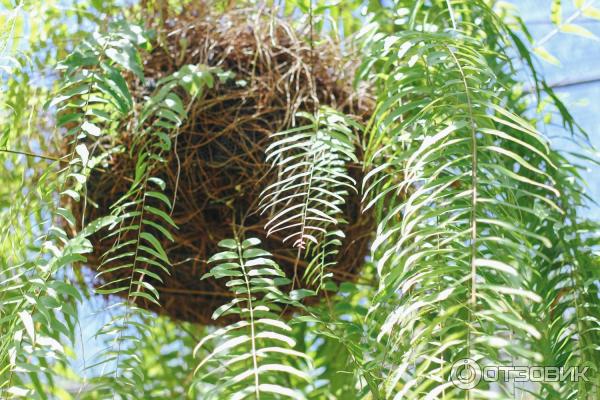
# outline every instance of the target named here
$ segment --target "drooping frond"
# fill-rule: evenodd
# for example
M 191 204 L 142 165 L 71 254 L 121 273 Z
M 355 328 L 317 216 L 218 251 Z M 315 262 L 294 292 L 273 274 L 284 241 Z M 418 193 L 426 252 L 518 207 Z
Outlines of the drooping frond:
M 216 398 L 243 399 L 249 397 L 257 399 L 263 398 L 287 398 L 304 399 L 302 392 L 293 388 L 308 382 L 309 376 L 303 371 L 310 360 L 304 353 L 294 350 L 295 341 L 291 336 L 292 328 L 278 316 L 282 306 L 295 303 L 279 287 L 290 283 L 268 252 L 259 249 L 260 240 L 253 238 L 241 241 L 230 239 L 221 241 L 219 245 L 225 250 L 213 256 L 209 261 L 215 265 L 203 278 L 229 279 L 228 284 L 235 297 L 215 311 L 212 319 L 225 318 L 232 314 L 241 320 L 214 331 L 199 342 L 194 353 L 213 347 L 197 366 L 196 373 L 203 372 L 201 383 L 214 385 L 207 395 Z
M 387 342 L 394 367 L 387 375 L 384 386 L 386 395 L 398 398 L 418 398 L 425 393 L 449 394 L 459 390 L 449 381 L 451 364 L 461 358 L 473 358 L 483 365 L 517 359 L 540 362 L 542 357 L 529 350 L 530 343 L 540 338 L 540 332 L 528 322 L 528 304 L 541 302 L 540 296 L 528 288 L 525 282 L 534 273 L 532 259 L 542 256 L 551 243 L 533 228 L 543 222 L 541 209 L 560 209 L 556 203 L 560 195 L 552 179 L 556 166 L 551 161 L 547 141 L 525 120 L 503 107 L 503 91 L 481 50 L 481 42 L 455 32 L 443 33 L 408 32 L 389 37 L 379 48 L 378 58 L 387 60 L 387 74 L 382 86 L 384 93 L 377 120 L 373 127 L 372 142 L 383 145 L 368 161 L 372 165 L 365 191 L 369 208 L 379 201 L 386 201 L 373 247 L 382 284 L 371 314 L 384 318 L 379 338 Z M 483 385 L 480 394 L 485 397 L 488 389 Z
M 292 241 L 294 247 L 305 249 L 309 242 L 317 245 L 330 226 L 339 224 L 340 207 L 348 190 L 354 190 L 354 180 L 347 174 L 346 163 L 357 160 L 354 154 L 354 144 L 352 127 L 357 126 L 351 119 L 331 109 L 323 108 L 315 116 L 305 113 L 298 114 L 299 118 L 307 119 L 309 124 L 274 134 L 276 141 L 267 148 L 267 158 L 278 171 L 279 179 L 264 190 L 262 198 L 262 212 L 270 212 L 271 218 L 265 227 L 268 235 L 284 232 L 283 242 Z
M 531 275 L 528 283 L 533 291 L 540 294 L 542 301 L 531 306 L 532 310 L 530 323 L 541 332 L 541 337 L 532 344 L 532 349 L 542 355 L 546 365 L 562 368 L 568 372 L 572 367 L 585 372 L 585 378 L 564 380 L 560 382 L 548 381 L 541 384 L 540 397 L 573 399 L 593 397 L 598 392 L 599 377 L 597 372 L 600 361 L 600 351 L 596 345 L 600 340 L 600 308 L 597 282 L 600 278 L 598 271 L 598 257 L 594 249 L 599 245 L 598 224 L 578 216 L 577 209 L 585 209 L 582 182 L 576 167 L 560 154 L 553 153 L 553 162 L 560 167 L 555 177 L 557 186 L 560 190 L 562 195 L 558 202 L 561 210 L 547 209 L 541 211 L 545 216 L 545 222 L 533 228 L 535 232 L 548 238 L 553 245 L 544 252 L 544 256 L 534 260 L 535 273 Z
M 39 180 L 42 197 L 52 199 L 47 223 L 39 228 L 39 235 L 32 246 L 35 256 L 28 262 L 15 261 L 16 268 L 4 270 L 0 294 L 3 305 L 0 317 L 2 322 L 0 350 L 0 368 L 2 396 L 30 397 L 34 394 L 30 385 L 19 378 L 24 374 L 30 376 L 38 394 L 44 393 L 43 383 L 36 377 L 43 373 L 48 385 L 52 385 L 52 378 L 47 372 L 50 364 L 64 357 L 64 347 L 56 339 L 64 335 L 74 342 L 75 328 L 73 304 L 80 299 L 76 288 L 64 280 L 70 265 L 76 262 L 86 262 L 85 254 L 92 249 L 88 237 L 110 222 L 107 218 L 89 223 L 76 234 L 69 236 L 64 227 L 75 228 L 75 219 L 65 204 L 70 201 L 77 202 L 81 200 L 87 178 L 94 165 L 94 143 L 103 133 L 99 125 L 124 117 L 132 109 L 132 101 L 123 76 L 127 71 L 140 73 L 135 46 L 145 41 L 134 26 L 124 29 L 114 26 L 112 32 L 106 35 L 97 34 L 82 43 L 59 67 L 65 71 L 65 83 L 47 106 L 58 113 L 57 126 L 66 130 L 68 157 L 55 163 L 57 174 L 51 166 L 45 173 L 49 178 Z M 52 197 L 53 193 L 59 194 L 59 203 Z
M 158 166 L 164 162 L 162 155 L 171 149 L 172 139 L 187 116 L 184 100 L 176 93 L 176 89 L 183 88 L 191 97 L 191 102 L 213 84 L 212 72 L 201 66 L 186 65 L 174 74 L 159 81 L 154 94 L 148 98 L 135 122 L 138 128 L 129 151 L 136 162 L 135 172 L 129 191 L 114 204 L 111 213 L 111 224 L 105 239 L 116 238 L 113 245 L 105 254 L 96 277 L 104 282 L 95 291 L 100 294 L 109 295 L 118 294 L 124 298 L 123 312 L 118 312 L 99 332 L 109 344 L 106 351 L 102 353 L 96 367 L 102 365 L 104 370 L 109 367 L 110 374 L 104 373 L 97 381 L 97 386 L 106 385 L 105 390 L 112 392 L 119 390 L 126 394 L 144 387 L 143 377 L 136 373 L 137 364 L 136 345 L 139 340 L 134 332 L 145 329 L 139 320 L 149 312 L 136 306 L 139 302 L 150 302 L 160 306 L 159 294 L 152 282 L 161 281 L 160 274 L 169 272 L 170 264 L 168 256 L 161 243 L 165 240 L 172 240 L 170 230 L 176 229 L 176 225 L 167 212 L 171 207 L 171 200 L 164 194 L 165 182 L 154 174 Z M 127 271 L 116 276 L 121 278 L 104 281 L 105 274 L 116 271 Z M 119 380 L 119 389 L 114 386 L 115 379 Z
M 266 149 L 267 159 L 278 172 L 277 181 L 266 188 L 262 195 L 260 208 L 262 213 L 269 212 L 270 218 L 265 227 L 267 235 L 280 235 L 283 242 L 291 241 L 295 248 L 309 251 L 312 256 L 310 263 L 305 273 L 305 279 L 320 286 L 328 275 L 325 271 L 340 244 L 344 234 L 336 227 L 345 222 L 342 217 L 342 207 L 349 191 L 356 190 L 356 182 L 348 173 L 348 163 L 358 161 L 354 150 L 356 132 L 361 129 L 355 121 L 332 109 L 323 106 L 315 116 L 305 113 L 299 113 L 298 118 L 308 120 L 308 124 L 274 134 L 274 142 Z

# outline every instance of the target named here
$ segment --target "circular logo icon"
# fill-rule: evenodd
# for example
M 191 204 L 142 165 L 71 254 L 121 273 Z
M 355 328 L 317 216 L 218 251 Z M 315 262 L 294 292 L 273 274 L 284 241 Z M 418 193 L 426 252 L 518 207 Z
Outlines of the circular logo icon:
M 475 387 L 480 381 L 482 376 L 482 372 L 480 367 L 474 360 L 467 358 L 456 361 L 452 366 L 451 373 L 451 382 L 458 388 L 467 390 Z

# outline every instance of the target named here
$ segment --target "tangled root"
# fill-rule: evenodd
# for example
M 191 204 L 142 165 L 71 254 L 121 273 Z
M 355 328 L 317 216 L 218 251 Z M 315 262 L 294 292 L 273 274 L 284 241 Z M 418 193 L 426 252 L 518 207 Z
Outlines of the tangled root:
M 232 236 L 234 230 L 246 236 L 260 237 L 264 249 L 271 252 L 289 278 L 293 276 L 298 250 L 283 244 L 277 235 L 265 236 L 265 218 L 257 213 L 261 190 L 274 181 L 276 175 L 265 162 L 265 150 L 273 133 L 293 126 L 296 111 L 313 111 L 317 105 L 328 105 L 363 120 L 370 114 L 373 103 L 365 88 L 353 89 L 352 82 L 356 63 L 342 56 L 339 43 L 313 38 L 314 47 L 307 40 L 309 29 L 298 31 L 285 21 L 272 15 L 261 15 L 255 11 L 233 10 L 218 16 L 189 10 L 165 24 L 164 42 L 143 57 L 146 85 L 133 85 L 133 93 L 138 98 L 151 93 L 153 83 L 189 64 L 203 64 L 234 73 L 234 79 L 216 83 L 203 99 L 191 104 L 187 120 L 173 139 L 174 149 L 166 155 L 167 162 L 156 172 L 167 184 L 165 194 L 175 202 L 171 216 L 180 229 L 172 231 L 175 241 L 162 243 L 173 265 L 170 275 L 161 274 L 162 282 L 151 282 L 160 293 L 161 308 L 141 298 L 138 305 L 180 320 L 210 324 L 213 311 L 232 297 L 223 280 L 199 279 L 208 270 L 207 259 L 218 251 L 217 242 Z M 372 217 L 361 213 L 359 194 L 350 194 L 345 204 L 344 219 L 349 222 L 341 227 L 345 237 L 332 272 L 334 281 L 341 282 L 355 280 L 364 261 L 373 227 Z M 109 207 L 128 190 L 136 161 L 125 151 L 109 155 L 107 173 L 93 173 L 88 182 L 89 205 L 84 220 L 89 221 L 109 213 Z M 95 269 L 99 265 L 102 254 L 114 244 L 114 239 L 93 238 L 95 252 L 89 257 L 88 268 Z M 126 277 L 120 270 L 102 274 L 96 285 Z M 131 136 L 125 133 L 105 148 L 129 147 Z M 359 183 L 362 179 L 361 165 L 349 165 L 350 175 Z M 83 219 L 81 206 L 75 203 L 72 207 L 76 218 Z M 296 264 L 300 276 L 308 263 L 301 259 Z

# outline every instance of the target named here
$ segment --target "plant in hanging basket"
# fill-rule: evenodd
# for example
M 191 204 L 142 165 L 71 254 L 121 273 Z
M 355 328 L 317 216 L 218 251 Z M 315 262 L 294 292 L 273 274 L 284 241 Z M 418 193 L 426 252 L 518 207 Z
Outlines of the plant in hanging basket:
M 222 240 L 237 235 L 257 238 L 290 279 L 296 275 L 297 287 L 314 287 L 312 279 L 302 279 L 310 263 L 306 253 L 285 239 L 289 232 L 268 227 L 274 211 L 261 206 L 265 188 L 275 183 L 281 170 L 267 160 L 266 150 L 273 142 L 273 134 L 305 122 L 297 120 L 297 112 L 311 112 L 319 106 L 328 106 L 358 120 L 364 120 L 371 113 L 372 101 L 365 87 L 353 88 L 351 84 L 356 63 L 342 55 L 340 45 L 325 38 L 312 38 L 313 46 L 306 39 L 309 30 L 298 31 L 287 22 L 272 15 L 261 15 L 249 10 L 233 10 L 218 16 L 189 10 L 165 24 L 164 42 L 142 56 L 145 81 L 132 80 L 131 90 L 135 98 L 143 99 L 156 83 L 187 65 L 201 65 L 218 69 L 228 74 L 230 79 L 215 79 L 213 87 L 207 90 L 202 98 L 193 101 L 183 93 L 179 94 L 187 103 L 187 117 L 179 128 L 169 133 L 173 148 L 163 154 L 165 161 L 152 173 L 166 183 L 164 192 L 172 207 L 157 199 L 148 199 L 154 206 L 171 216 L 178 229 L 157 223 L 153 229 L 167 229 L 173 240 L 163 240 L 161 244 L 172 265 L 168 272 L 158 271 L 158 277 L 146 276 L 160 294 L 161 307 L 141 297 L 136 300 L 140 306 L 166 314 L 175 319 L 210 324 L 214 310 L 228 302 L 232 295 L 225 283 L 213 278 L 199 279 L 210 270 L 207 260 L 219 250 L 217 244 Z M 134 136 L 123 123 L 122 133 L 100 143 L 106 156 L 101 171 L 93 171 L 87 184 L 87 207 L 74 202 L 70 207 L 78 220 L 90 221 L 110 213 L 111 206 L 129 190 L 136 166 L 136 155 L 129 152 Z M 335 282 L 356 280 L 367 253 L 373 226 L 372 216 L 362 213 L 359 192 L 348 189 L 339 205 L 340 218 L 346 222 L 340 225 L 340 246 L 328 255 L 327 271 Z M 111 270 L 111 263 L 106 263 L 106 252 L 115 246 L 115 235 L 97 235 L 91 238 L 94 248 L 86 267 L 99 273 L 92 284 L 97 286 L 128 277 L 131 272 L 126 269 Z M 357 139 L 353 146 L 356 157 L 343 166 L 359 188 L 362 180 L 361 149 Z

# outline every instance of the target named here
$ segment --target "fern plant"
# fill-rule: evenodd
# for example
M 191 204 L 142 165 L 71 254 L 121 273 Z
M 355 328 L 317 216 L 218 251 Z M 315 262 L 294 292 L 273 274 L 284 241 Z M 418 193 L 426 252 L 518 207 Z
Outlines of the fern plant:
M 266 158 L 277 171 L 278 179 L 263 191 L 260 208 L 263 213 L 269 212 L 270 217 L 265 227 L 267 235 L 279 234 L 283 243 L 291 241 L 293 247 L 309 252 L 312 256 L 304 278 L 315 283 L 320 287 L 324 279 L 330 276 L 325 270 L 340 243 L 343 233 L 335 227 L 344 223 L 342 208 L 348 192 L 356 190 L 356 183 L 347 170 L 348 163 L 358 161 L 353 148 L 357 141 L 356 132 L 361 128 L 356 122 L 341 113 L 323 106 L 314 116 L 306 113 L 298 113 L 298 119 L 305 119 L 310 123 L 273 134 L 273 142 L 266 150 Z
M 211 398 L 243 399 L 252 396 L 257 399 L 264 398 L 304 398 L 301 391 L 295 389 L 296 385 L 309 382 L 309 375 L 304 371 L 310 364 L 310 359 L 304 353 L 294 350 L 295 341 L 290 335 L 292 328 L 280 318 L 280 311 L 290 305 L 298 305 L 297 301 L 293 300 L 294 294 L 289 295 L 278 288 L 291 282 L 271 258 L 271 254 L 259 248 L 260 240 L 255 238 L 242 240 L 234 239 L 223 240 L 218 245 L 225 250 L 216 254 L 208 261 L 215 265 L 203 278 L 229 279 L 227 284 L 235 296 L 231 301 L 220 307 L 213 313 L 213 319 L 236 315 L 240 320 L 206 335 L 196 347 L 193 353 L 197 353 L 209 343 L 213 342 L 213 349 L 199 362 L 196 372 L 203 371 L 200 382 L 211 382 L 210 378 L 214 379 L 214 387 L 205 395 Z M 281 384 L 285 381 L 287 386 Z
M 106 280 L 95 290 L 99 294 L 107 295 L 122 294 L 124 302 L 112 306 L 123 308 L 98 331 L 108 343 L 106 350 L 99 355 L 99 361 L 93 367 L 102 366 L 102 375 L 96 380 L 97 390 L 101 391 L 104 384 L 108 393 L 118 393 L 126 399 L 132 391 L 143 391 L 144 379 L 138 372 L 139 358 L 136 354 L 138 347 L 137 331 L 141 336 L 145 330 L 140 321 L 151 318 L 146 310 L 135 305 L 145 301 L 160 305 L 160 295 L 151 282 L 162 282 L 161 273 L 169 273 L 170 263 L 168 256 L 161 243 L 165 240 L 173 240 L 170 230 L 178 227 L 166 211 L 171 209 L 171 200 L 164 194 L 165 182 L 155 174 L 158 166 L 164 162 L 162 155 L 171 149 L 173 135 L 186 118 L 187 112 L 184 100 L 174 91 L 182 87 L 191 97 L 190 104 L 213 85 L 213 72 L 201 66 L 187 65 L 174 74 L 159 81 L 154 94 L 149 97 L 143 106 L 136 122 L 138 129 L 129 150 L 130 156 L 136 154 L 136 165 L 130 189 L 113 206 L 111 214 L 112 220 L 105 239 L 116 238 L 113 246 L 105 253 L 96 278 L 118 271 L 127 271 L 124 278 Z M 120 380 L 117 387 L 114 383 L 116 379 Z
M 46 230 L 39 233 L 35 246 L 36 255 L 32 262 L 16 263 L 17 268 L 4 269 L 2 296 L 5 307 L 2 314 L 3 325 L 0 352 L 3 396 L 30 396 L 33 392 L 12 380 L 19 379 L 19 371 L 29 376 L 35 382 L 36 392 L 43 393 L 43 386 L 38 374 L 52 381 L 52 376 L 48 374 L 49 363 L 64 357 L 64 348 L 54 337 L 59 338 L 64 335 L 74 342 L 73 300 L 80 299 L 75 287 L 56 275 L 71 263 L 85 261 L 85 253 L 90 252 L 91 243 L 86 238 L 110 222 L 106 219 L 89 223 L 72 238 L 63 229 L 64 225 L 75 226 L 75 218 L 62 203 L 53 208 Z M 92 142 L 102 133 L 97 123 L 127 114 L 131 108 L 131 102 L 121 73 L 127 70 L 139 73 L 135 66 L 136 57 L 118 57 L 119 51 L 132 55 L 135 47 L 143 42 L 134 30 L 123 31 L 115 28 L 108 36 L 98 35 L 85 42 L 60 66 L 66 70 L 66 79 L 64 85 L 48 106 L 60 113 L 57 124 L 68 128 L 69 150 L 67 158 L 57 163 L 61 168 L 45 190 L 73 201 L 80 201 L 83 189 L 93 163 Z M 35 325 L 47 327 L 35 334 Z M 62 306 L 65 301 L 70 305 Z
M 535 262 L 544 262 L 553 242 L 535 228 L 551 224 L 568 211 L 559 205 L 561 194 L 555 178 L 559 173 L 556 154 L 550 149 L 546 139 L 523 118 L 505 107 L 505 89 L 497 83 L 497 75 L 480 49 L 486 48 L 482 42 L 453 29 L 447 33 L 405 32 L 375 42 L 373 58 L 382 64 L 382 101 L 371 129 L 369 148 L 371 171 L 365 184 L 365 199 L 369 208 L 385 202 L 373 247 L 381 284 L 370 313 L 379 336 L 389 350 L 381 374 L 385 377 L 383 388 L 386 398 L 419 398 L 423 396 L 459 396 L 460 390 L 448 380 L 453 364 L 461 359 L 472 359 L 483 365 L 523 364 L 532 365 L 543 362 L 544 357 L 534 350 L 546 333 L 533 324 L 532 306 L 542 302 L 542 294 L 530 283 L 540 278 Z M 471 398 L 491 396 L 492 387 L 484 384 L 468 393 Z M 588 330 L 575 329 L 571 336 L 583 341 L 592 333 Z M 507 396 L 514 389 L 509 385 L 500 390 Z
M 221 240 L 221 250 L 207 262 L 213 267 L 203 278 L 227 280 L 229 301 L 214 312 L 215 328 L 172 321 L 146 310 L 144 306 L 162 307 L 157 282 L 173 268 L 164 246 L 177 228 L 169 213 L 173 203 L 159 174 L 192 104 L 203 100 L 220 70 L 182 62 L 186 54 L 180 55 L 177 72 L 159 80 L 146 98 L 132 91 L 132 84 L 148 80 L 139 52 L 162 46 L 171 37 L 162 31 L 186 2 L 142 2 L 130 9 L 92 0 L 54 10 L 55 2 L 16 4 L 0 31 L 0 73 L 8 77 L 0 89 L 0 113 L 7 121 L 0 129 L 1 178 L 0 201 L 0 398 L 81 399 L 174 397 L 230 399 L 398 399 L 511 398 L 596 399 L 600 383 L 598 261 L 598 223 L 585 218 L 586 196 L 579 163 L 598 163 L 595 157 L 563 151 L 546 132 L 545 126 L 562 125 L 576 145 L 590 140 L 537 69 L 534 54 L 555 62 L 543 45 L 561 30 L 589 37 L 590 32 L 572 23 L 581 15 L 598 18 L 591 2 L 575 1 L 575 14 L 563 19 L 561 2 L 552 1 L 551 21 L 557 28 L 536 42 L 521 18 L 504 3 L 479 0 L 399 0 L 388 2 L 343 1 L 337 8 L 321 2 L 268 2 L 278 13 L 292 16 L 299 32 L 306 33 L 307 50 L 314 52 L 316 31 L 362 59 L 354 84 L 371 86 L 377 101 L 365 127 L 341 111 L 326 107 L 296 115 L 293 127 L 272 133 L 265 157 L 277 177 L 263 192 L 257 212 L 270 216 L 263 233 L 297 250 L 295 269 L 288 277 L 256 238 Z M 357 281 L 335 284 L 330 278 L 343 240 L 344 206 L 352 192 L 361 194 L 363 210 L 373 215 L 378 225 Z M 85 187 L 95 173 L 109 173 L 104 159 L 114 152 L 123 152 L 136 163 L 128 190 L 101 220 L 76 222 L 66 204 L 79 201 L 83 210 L 93 206 Z M 586 380 L 519 384 L 512 379 L 480 380 L 470 390 L 456 383 L 456 366 L 467 359 L 482 366 L 540 366 L 590 368 Z M 72 264 L 85 263 L 95 235 L 115 244 L 102 256 L 94 292 L 103 296 L 119 295 L 123 301 L 105 303 L 95 343 L 102 348 L 90 358 L 83 338 L 83 309 L 92 299 L 76 282 L 79 272 Z M 160 34 L 126 22 L 106 23 L 118 14 L 134 21 L 151 10 L 160 10 Z M 67 149 L 64 158 L 40 153 L 48 148 L 48 125 L 59 132 Z M 20 46 L 19 37 L 39 32 L 53 43 L 50 49 L 32 39 Z M 125 128 L 130 132 L 130 147 L 107 147 Z M 49 23 L 22 28 L 19 20 L 43 14 Z M 61 58 L 59 77 L 43 75 L 53 57 Z M 82 26 L 67 38 L 64 19 L 81 20 Z M 348 168 L 363 167 L 365 181 L 355 181 Z M 258 52 L 239 57 L 243 65 L 266 55 Z M 214 2 L 208 6 L 220 12 L 234 6 Z M 183 53 L 193 47 L 183 34 L 180 43 Z M 53 88 L 35 87 L 38 74 Z M 522 74 L 531 79 L 529 95 L 523 88 Z M 300 260 L 307 265 L 302 275 L 296 271 Z M 12 44 L 20 55 L 6 57 Z M 312 62 L 312 72 L 324 65 Z M 86 34 L 93 25 L 100 33 Z M 192 53 L 217 49 L 194 48 Z M 45 111 L 36 110 L 47 99 Z
M 572 381 L 557 383 L 547 382 L 542 385 L 544 395 L 554 398 L 574 398 L 596 393 L 598 381 L 598 353 L 594 343 L 598 341 L 597 333 L 600 320 L 597 301 L 598 295 L 596 283 L 598 278 L 597 261 L 593 255 L 594 249 L 598 242 L 597 223 L 578 217 L 574 211 L 575 207 L 583 207 L 582 189 L 577 172 L 558 154 L 554 163 L 561 166 L 561 171 L 556 177 L 562 195 L 558 202 L 561 207 L 562 213 L 552 210 L 546 210 L 548 223 L 542 224 L 533 229 L 548 238 L 553 244 L 552 248 L 543 253 L 547 257 L 536 259 L 536 274 L 530 278 L 530 284 L 542 298 L 541 302 L 533 305 L 533 317 L 530 321 L 542 334 L 541 338 L 535 343 L 533 348 L 543 355 L 545 365 L 558 365 L 566 367 L 589 368 L 588 380 Z

